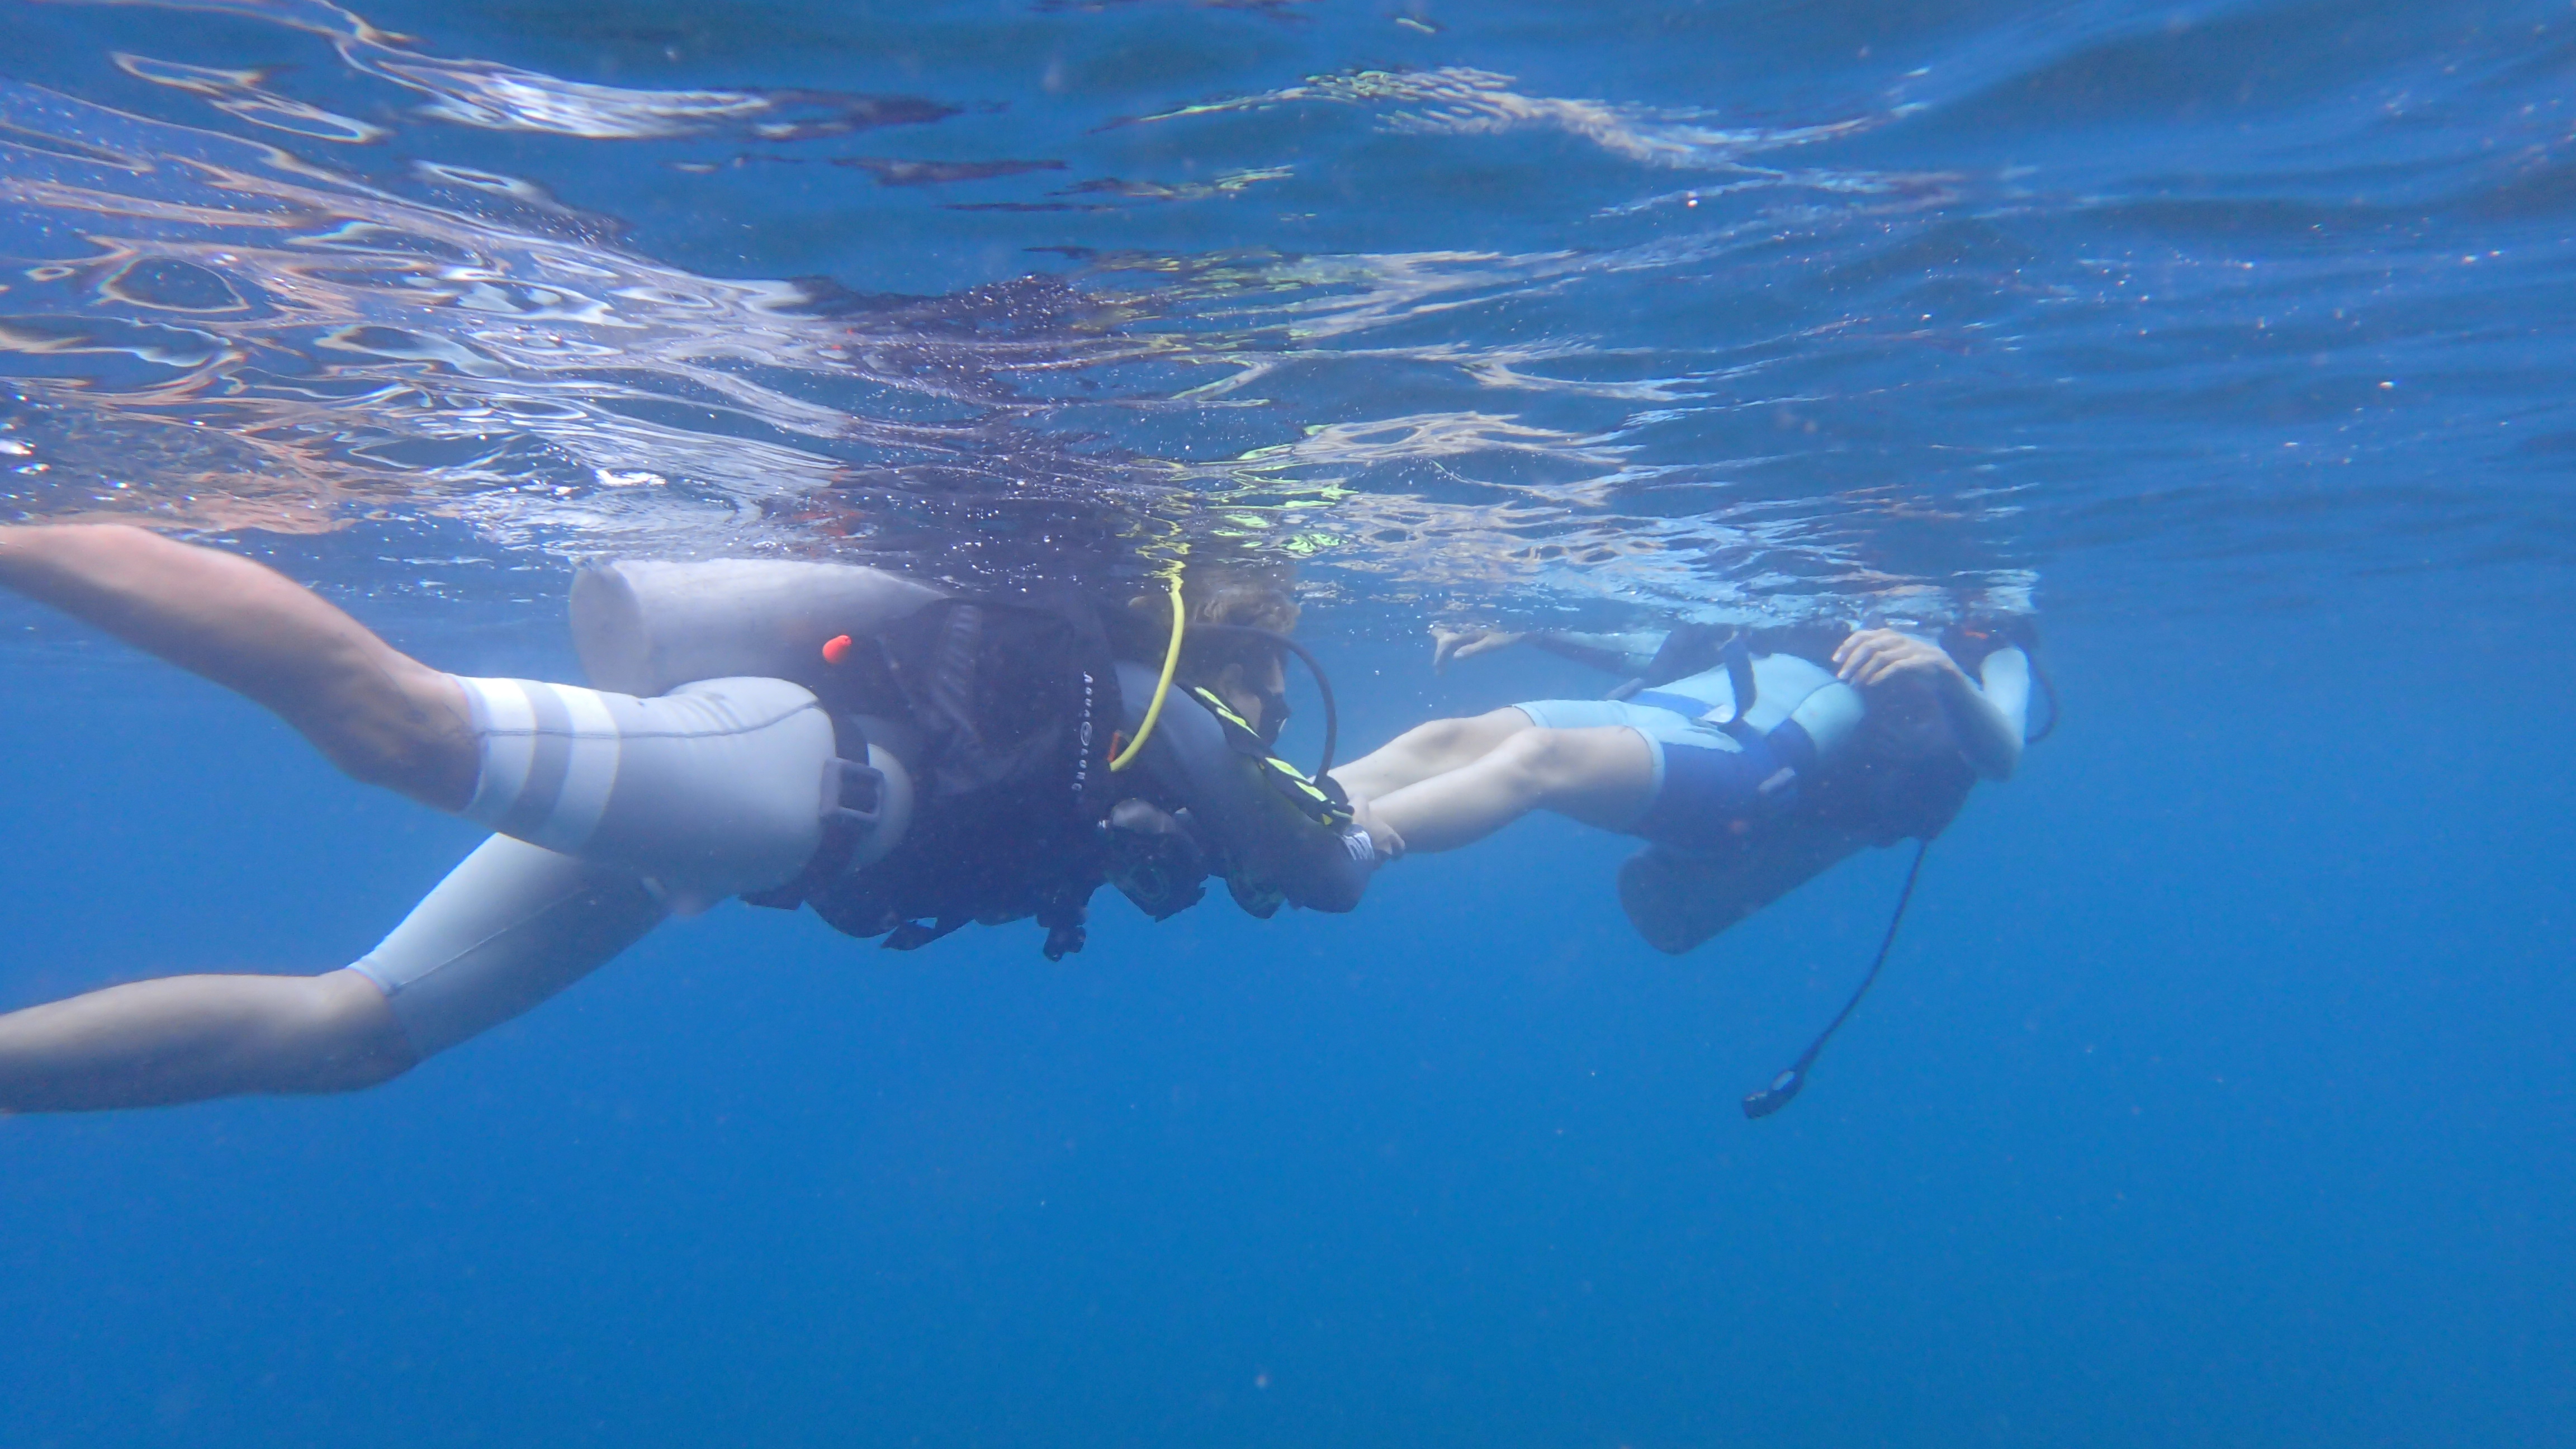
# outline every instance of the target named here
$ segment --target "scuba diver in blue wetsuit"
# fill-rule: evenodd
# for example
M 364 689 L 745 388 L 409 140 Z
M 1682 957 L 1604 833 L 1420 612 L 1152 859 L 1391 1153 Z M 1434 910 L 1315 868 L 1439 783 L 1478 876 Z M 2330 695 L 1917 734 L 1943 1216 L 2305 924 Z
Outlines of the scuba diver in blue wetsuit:
M 1861 847 L 1938 834 L 1978 778 L 2008 779 L 2021 756 L 2031 674 L 2027 652 L 1997 628 L 1956 628 L 1935 636 L 1890 629 L 1713 630 L 1695 627 L 1664 635 L 1441 633 L 1436 666 L 1522 642 L 1632 677 L 1612 699 L 1528 701 L 1473 718 L 1433 721 L 1332 772 L 1386 848 L 1440 852 L 1473 843 L 1536 808 L 1650 842 L 1622 874 L 1622 897 L 1638 930 L 1662 950 L 1686 951 Z
M 1683 627 L 1663 636 L 1437 631 L 1434 667 L 1524 642 L 1630 678 L 1610 699 L 1533 701 L 1417 727 L 1333 772 L 1374 841 L 1387 853 L 1454 850 L 1538 809 L 1647 841 L 1620 869 L 1618 893 L 1629 920 L 1648 943 L 1675 955 L 1692 949 L 1865 846 L 1929 840 L 1950 823 L 1977 779 L 2008 779 L 2020 762 L 2033 669 L 2018 622 L 1982 622 L 1925 634 L 1896 629 Z M 1799 1064 L 1745 1104 L 1749 1115 L 1766 1115 L 1793 1096 L 1823 1037 Z
M 449 675 L 399 653 L 335 607 L 258 563 L 124 526 L 0 527 L 0 582 L 271 708 L 347 773 L 495 830 L 371 953 L 318 976 L 194 975 L 136 982 L 0 1015 L 0 1112 L 144 1106 L 235 1094 L 342 1091 L 375 1084 L 542 1001 L 613 957 L 661 921 L 737 895 L 763 906 L 808 905 L 838 929 L 908 950 L 968 924 L 1036 919 L 1050 960 L 1082 948 L 1087 898 L 1112 881 L 1158 919 L 1197 901 L 1214 872 L 1248 910 L 1353 908 L 1379 854 L 1336 793 L 1270 752 L 1283 712 L 1281 662 L 1295 605 L 1257 579 L 1104 609 L 1080 597 L 985 599 L 955 595 L 877 569 L 774 561 L 615 565 L 583 571 L 571 598 L 575 639 L 596 688 Z

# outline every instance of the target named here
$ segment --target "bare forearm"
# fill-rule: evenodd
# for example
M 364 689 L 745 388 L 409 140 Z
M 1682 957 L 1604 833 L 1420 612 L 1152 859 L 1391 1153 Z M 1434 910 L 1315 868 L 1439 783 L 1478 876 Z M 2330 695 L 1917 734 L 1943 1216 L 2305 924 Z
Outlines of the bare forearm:
M 462 697 L 445 677 L 396 651 L 340 610 L 274 571 L 239 556 L 180 543 L 129 526 L 0 527 L 0 582 L 270 708 L 303 733 L 346 771 L 445 808 L 457 808 L 471 792 L 475 764 Z
M 1940 686 L 1943 705 L 1963 753 L 1979 774 L 1994 780 L 2009 779 L 2018 766 L 2022 745 L 2019 725 L 1962 674 L 1954 670 L 1942 677 Z
M 1527 643 L 1553 654 L 1616 675 L 1635 675 L 1644 673 L 1655 659 L 1664 636 L 1656 634 L 1590 634 L 1561 631 L 1536 631 L 1524 636 Z
M 1946 651 L 1932 641 L 1889 629 L 1856 631 L 1838 647 L 1832 659 L 1839 678 L 1868 693 L 1887 688 L 1931 688 L 1966 759 L 1981 775 L 1998 780 L 2010 777 L 2018 764 L 2022 744 L 2019 701 L 2008 711 L 1963 672 Z M 1985 667 L 1991 684 L 1999 683 L 1996 661 L 2008 655 L 2014 661 L 2023 659 L 2017 650 L 2004 650 L 1989 658 Z

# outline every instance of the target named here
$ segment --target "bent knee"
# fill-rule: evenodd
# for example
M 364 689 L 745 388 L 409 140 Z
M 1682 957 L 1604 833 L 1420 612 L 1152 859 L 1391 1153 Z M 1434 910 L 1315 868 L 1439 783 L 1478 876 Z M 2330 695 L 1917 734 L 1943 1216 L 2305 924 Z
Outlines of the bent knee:
M 1407 730 L 1398 740 L 1398 745 L 1417 750 L 1446 751 L 1466 738 L 1473 721 L 1465 719 L 1444 718 L 1426 722 Z
M 1535 727 L 1515 735 L 1498 748 L 1497 754 L 1503 766 L 1518 776 L 1542 787 L 1562 785 L 1579 773 L 1581 752 L 1566 731 Z
M 455 677 L 404 659 L 404 667 L 385 680 L 356 712 L 339 742 L 347 753 L 334 756 L 341 769 L 366 783 L 391 789 L 443 810 L 462 810 L 472 795 L 480 769 L 480 751 L 465 690 Z
M 420 1060 L 381 990 L 365 975 L 346 968 L 311 978 L 295 1008 L 281 1024 L 280 1058 L 296 1065 L 281 1090 L 318 1093 L 353 1091 L 375 1086 L 404 1074 Z
M 1437 754 L 1484 753 L 1535 728 L 1528 716 L 1516 708 L 1506 707 L 1477 716 L 1434 720 L 1413 728 L 1402 737 L 1400 742 L 1415 749 Z

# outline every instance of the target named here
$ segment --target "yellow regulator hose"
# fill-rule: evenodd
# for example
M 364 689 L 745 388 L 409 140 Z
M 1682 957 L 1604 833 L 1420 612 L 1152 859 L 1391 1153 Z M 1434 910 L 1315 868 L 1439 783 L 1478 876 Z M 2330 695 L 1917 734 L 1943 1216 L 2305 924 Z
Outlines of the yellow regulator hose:
M 1185 618 L 1180 571 L 1177 565 L 1167 577 L 1172 618 L 1172 628 L 1159 680 L 1135 738 L 1109 764 L 1112 773 L 1123 772 L 1131 765 L 1154 731 L 1176 673 L 1181 654 L 1185 629 Z

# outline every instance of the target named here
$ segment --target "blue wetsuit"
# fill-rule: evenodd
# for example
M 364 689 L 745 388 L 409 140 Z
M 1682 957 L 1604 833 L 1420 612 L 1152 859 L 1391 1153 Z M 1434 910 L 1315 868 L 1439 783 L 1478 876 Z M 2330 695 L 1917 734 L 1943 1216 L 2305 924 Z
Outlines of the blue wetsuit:
M 1863 695 L 1822 665 L 1794 654 L 1752 654 L 1618 700 L 1541 700 L 1514 706 L 1543 729 L 1626 726 L 1645 740 L 1654 759 L 1654 788 L 1642 813 L 1625 831 L 1660 844 L 1702 850 L 1720 847 L 1797 808 L 1808 782 L 1854 753 L 1868 709 Z M 1539 634 L 1529 642 L 1583 662 L 1642 675 L 1659 649 L 1663 636 Z M 2019 649 L 2007 647 L 1979 662 L 1979 688 L 2018 728 L 2027 705 L 2028 663 Z M 1738 712 L 1734 691 L 1739 677 L 1753 683 L 1751 708 Z M 1940 740 L 1914 742 L 1938 751 Z

